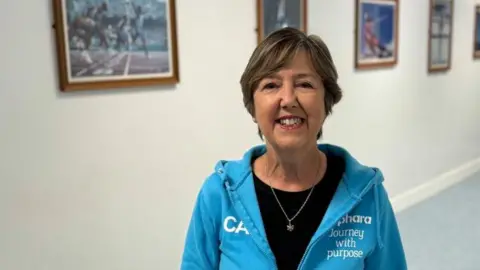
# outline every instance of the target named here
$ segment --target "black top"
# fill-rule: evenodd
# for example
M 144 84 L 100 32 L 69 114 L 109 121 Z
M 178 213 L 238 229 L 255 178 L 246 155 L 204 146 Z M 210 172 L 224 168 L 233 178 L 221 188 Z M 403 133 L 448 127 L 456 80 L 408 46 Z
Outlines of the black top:
M 291 232 L 287 230 L 288 221 L 275 198 L 269 185 L 265 184 L 254 173 L 254 180 L 256 192 L 265 229 L 269 244 L 275 256 L 278 268 L 281 269 L 297 269 L 300 262 L 312 237 L 318 228 L 323 218 L 343 174 L 345 167 L 343 159 L 339 157 L 332 156 L 327 154 L 327 169 L 323 178 L 315 187 L 310 198 L 300 213 L 292 222 L 295 229 Z M 275 192 L 289 218 L 293 217 L 304 202 L 307 197 L 310 190 L 298 192 L 287 192 L 275 189 Z

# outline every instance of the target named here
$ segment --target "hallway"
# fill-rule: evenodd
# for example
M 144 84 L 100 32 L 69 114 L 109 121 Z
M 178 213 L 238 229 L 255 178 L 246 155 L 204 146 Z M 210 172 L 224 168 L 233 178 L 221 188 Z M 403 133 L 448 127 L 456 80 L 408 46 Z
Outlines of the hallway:
M 480 171 L 466 180 L 415 206 L 397 214 L 398 222 L 401 230 L 408 262 L 409 270 L 480 270 Z

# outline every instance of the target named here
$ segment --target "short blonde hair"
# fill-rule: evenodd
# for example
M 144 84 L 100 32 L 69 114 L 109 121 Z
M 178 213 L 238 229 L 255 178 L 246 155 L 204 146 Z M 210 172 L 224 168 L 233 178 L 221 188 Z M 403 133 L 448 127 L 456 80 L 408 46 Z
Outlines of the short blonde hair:
M 268 35 L 257 47 L 252 54 L 240 80 L 242 90 L 244 106 L 245 106 L 250 115 L 254 116 L 254 92 L 261 80 L 266 77 L 278 71 L 290 62 L 290 61 L 299 50 L 304 50 L 310 57 L 313 67 L 322 80 L 325 91 L 324 103 L 327 116 L 331 114 L 333 106 L 341 100 L 342 96 L 342 91 L 337 82 L 338 76 L 336 68 L 328 48 L 321 38 L 315 35 L 307 35 L 303 32 L 294 28 L 282 28 Z M 317 135 L 317 140 L 322 136 L 322 130 Z M 259 135 L 263 140 L 263 136 L 259 128 Z

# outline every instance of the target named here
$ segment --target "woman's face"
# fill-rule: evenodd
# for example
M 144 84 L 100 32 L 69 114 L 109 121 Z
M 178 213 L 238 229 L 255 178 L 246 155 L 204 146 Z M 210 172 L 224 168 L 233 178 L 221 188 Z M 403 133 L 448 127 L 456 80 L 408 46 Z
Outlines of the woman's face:
M 289 64 L 275 74 L 261 80 L 254 94 L 254 99 L 255 119 L 268 143 L 278 148 L 289 149 L 298 149 L 315 144 L 317 140 L 316 136 L 322 126 L 326 116 L 324 104 L 324 87 L 321 79 L 316 73 L 312 66 L 310 59 L 307 53 L 303 51 L 299 51 Z

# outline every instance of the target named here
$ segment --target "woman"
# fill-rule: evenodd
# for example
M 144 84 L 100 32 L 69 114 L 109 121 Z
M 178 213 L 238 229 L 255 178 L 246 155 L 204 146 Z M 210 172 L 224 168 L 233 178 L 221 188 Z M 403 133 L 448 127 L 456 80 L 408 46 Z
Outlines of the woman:
M 187 235 L 181 269 L 357 269 L 406 270 L 405 256 L 393 211 L 386 192 L 382 184 L 383 178 L 380 171 L 360 164 L 345 150 L 337 146 L 317 143 L 322 134 L 322 126 L 327 115 L 331 114 L 333 105 L 340 101 L 342 94 L 337 82 L 337 73 L 328 48 L 319 37 L 307 35 L 292 28 L 284 28 L 269 35 L 254 51 L 241 79 L 244 104 L 256 124 L 261 138 L 265 138 L 266 144 L 251 148 L 239 161 L 220 161 L 200 190 Z

